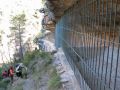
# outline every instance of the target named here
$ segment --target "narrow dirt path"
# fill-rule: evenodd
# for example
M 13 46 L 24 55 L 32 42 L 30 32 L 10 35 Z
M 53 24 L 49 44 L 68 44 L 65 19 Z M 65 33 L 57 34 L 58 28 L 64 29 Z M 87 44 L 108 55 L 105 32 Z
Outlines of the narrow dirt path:
M 29 79 L 25 80 L 25 81 L 23 85 L 23 90 L 35 90 L 35 85 L 34 80 L 30 79 Z

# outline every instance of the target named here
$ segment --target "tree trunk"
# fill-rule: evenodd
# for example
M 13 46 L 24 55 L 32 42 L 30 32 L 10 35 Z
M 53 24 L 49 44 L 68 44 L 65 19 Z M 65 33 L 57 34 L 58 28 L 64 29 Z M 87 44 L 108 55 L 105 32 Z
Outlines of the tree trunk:
M 20 45 L 20 59 L 23 60 L 23 54 L 22 45 L 21 32 L 20 27 L 20 23 L 19 25 L 19 37 L 20 43 L 19 41 Z

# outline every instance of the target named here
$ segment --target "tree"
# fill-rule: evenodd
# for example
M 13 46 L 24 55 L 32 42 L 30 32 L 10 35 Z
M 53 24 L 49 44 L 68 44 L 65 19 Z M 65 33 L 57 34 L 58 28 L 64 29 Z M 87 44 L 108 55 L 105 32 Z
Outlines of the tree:
M 16 46 L 14 47 L 17 47 L 18 42 L 19 44 L 19 49 L 20 53 L 19 51 L 21 61 L 23 58 L 23 52 L 22 48 L 23 50 L 22 43 L 22 35 L 24 31 L 25 28 L 24 28 L 26 20 L 26 17 L 24 13 L 20 14 L 19 14 L 12 17 L 11 21 L 12 27 L 9 28 L 14 32 L 11 33 L 14 33 L 15 38 L 15 42 Z

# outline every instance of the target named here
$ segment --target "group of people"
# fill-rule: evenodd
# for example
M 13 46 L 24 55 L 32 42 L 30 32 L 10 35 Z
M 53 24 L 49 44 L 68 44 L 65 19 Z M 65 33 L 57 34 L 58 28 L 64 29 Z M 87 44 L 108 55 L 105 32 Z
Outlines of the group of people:
M 6 70 L 2 72 L 2 76 L 4 79 L 8 77 L 12 78 L 11 79 L 11 82 L 13 82 L 14 70 L 14 69 L 11 65 L 8 70 L 9 71 Z
M 13 66 L 10 66 L 8 70 L 7 72 L 7 70 L 3 71 L 2 76 L 4 78 L 10 77 L 11 78 L 11 82 L 13 82 L 13 78 L 15 74 L 18 78 L 19 77 L 23 78 L 23 74 L 26 79 L 27 77 L 27 67 L 24 66 L 23 63 L 19 63 L 17 64 L 16 65 L 14 69 Z

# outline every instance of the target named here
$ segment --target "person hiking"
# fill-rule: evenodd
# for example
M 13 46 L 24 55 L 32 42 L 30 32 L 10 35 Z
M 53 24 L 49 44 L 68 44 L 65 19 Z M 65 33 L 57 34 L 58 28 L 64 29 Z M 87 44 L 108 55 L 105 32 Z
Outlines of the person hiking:
M 14 70 L 12 66 L 11 65 L 8 71 L 9 72 L 9 76 L 11 79 L 11 83 L 13 83 Z
M 16 66 L 15 73 L 16 71 L 16 75 L 17 77 L 21 77 L 22 79 L 22 68 L 21 64 L 17 64 Z
M 16 72 L 16 75 L 19 77 L 23 78 L 23 77 L 27 78 L 27 68 L 24 64 L 23 66 L 23 63 L 20 63 L 16 65 L 16 70 L 15 68 Z
M 2 77 L 5 78 L 9 77 L 8 76 L 8 74 L 6 70 L 2 73 Z

